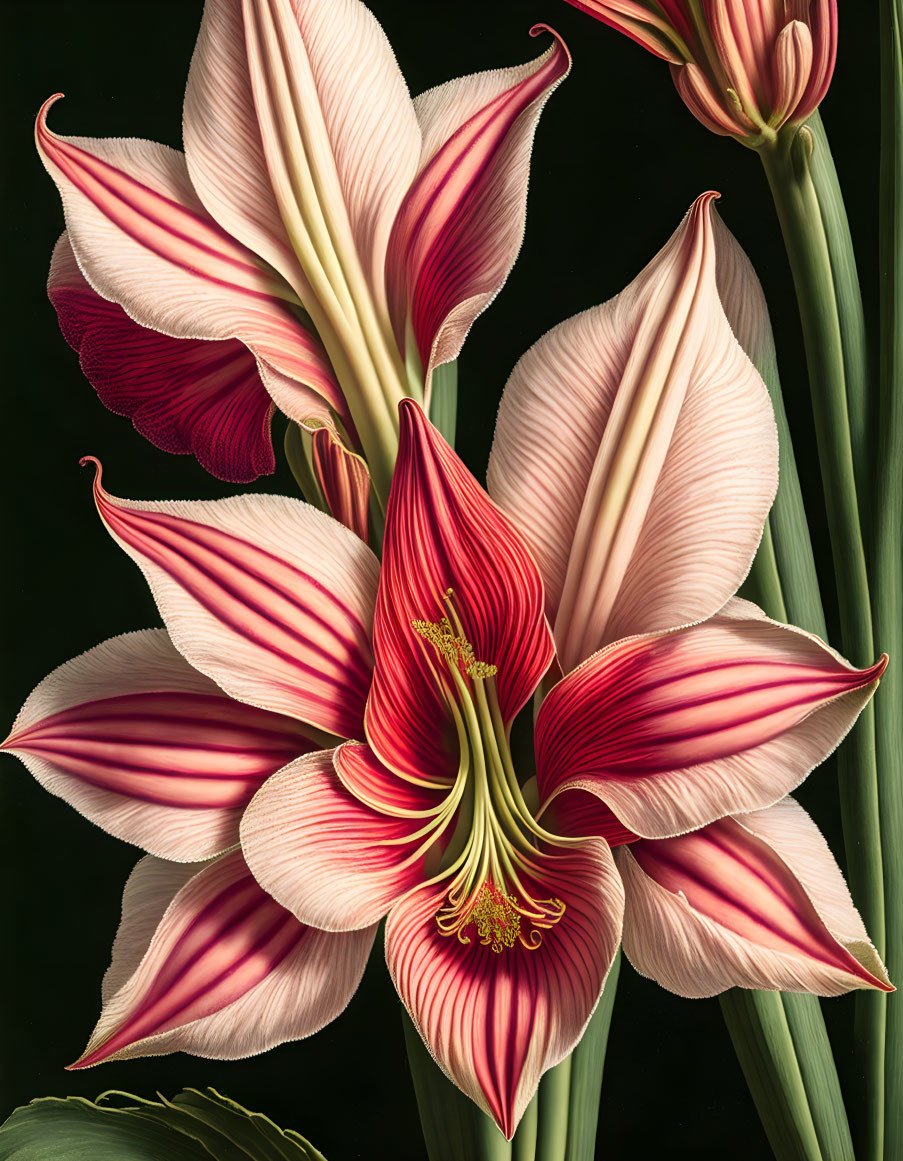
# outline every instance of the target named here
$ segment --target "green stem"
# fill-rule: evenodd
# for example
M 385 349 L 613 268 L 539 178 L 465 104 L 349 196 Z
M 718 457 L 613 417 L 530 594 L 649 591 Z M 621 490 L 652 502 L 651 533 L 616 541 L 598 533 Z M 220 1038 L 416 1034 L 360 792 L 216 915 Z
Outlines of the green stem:
M 570 1085 L 566 1161 L 593 1161 L 596 1154 L 596 1139 L 600 1102 L 600 1097 L 607 1046 L 620 969 L 621 957 L 618 951 L 611 968 L 600 1001 L 580 1043 L 572 1054 Z
M 817 1136 L 780 993 L 748 991 L 734 988 L 720 996 L 720 1005 L 737 1056 L 777 1161 L 824 1161 Z
M 754 568 L 762 597 L 761 603 L 768 615 L 801 627 L 826 639 L 827 634 L 818 578 L 792 441 L 778 371 L 773 342 L 769 342 L 756 359 L 756 365 L 772 398 L 779 443 L 779 485 Z M 773 575 L 776 568 L 777 584 Z
M 743 594 L 767 612 L 768 616 L 783 622 L 788 621 L 788 614 L 784 600 L 780 573 L 776 555 L 770 519 L 765 524 L 761 542 L 749 574 L 745 583 Z
M 854 385 L 846 380 L 842 332 L 827 235 L 810 163 L 814 142 L 810 130 L 791 127 L 780 133 L 776 144 L 759 151 L 772 190 L 796 288 L 808 365 L 813 413 L 836 580 L 844 651 L 855 664 L 871 664 L 874 651 L 865 553 L 859 518 L 847 395 Z M 848 868 L 853 893 L 875 944 L 884 949 L 884 895 L 873 714 L 868 706 L 839 754 L 840 790 Z M 864 1084 L 855 1104 L 860 1114 L 858 1152 L 861 1161 L 880 1161 L 883 1149 L 884 1053 L 885 1002 L 884 995 L 860 993 L 857 997 L 856 1072 Z
M 572 1056 L 568 1056 L 558 1065 L 543 1076 L 537 1094 L 539 1110 L 536 1161 L 566 1161 L 569 1107 L 572 1066 Z
M 876 645 L 890 655 L 890 664 L 875 696 L 876 734 L 886 897 L 897 902 L 887 913 L 886 961 L 892 980 L 903 980 L 903 781 L 903 509 L 903 0 L 880 0 L 881 88 L 881 147 L 879 245 L 881 260 L 881 338 L 879 395 L 879 431 L 874 501 L 873 589 Z M 903 1161 L 903 1007 L 898 995 L 887 997 L 885 1146 L 887 1161 Z
M 820 208 L 830 260 L 842 342 L 851 446 L 858 492 L 861 500 L 867 496 L 870 488 L 872 457 L 871 433 L 873 417 L 870 413 L 869 372 L 869 352 L 860 284 L 850 228 L 838 177 L 821 117 L 817 110 L 806 123 L 814 144 L 810 165 L 813 184 Z M 860 514 L 867 520 L 868 508 Z

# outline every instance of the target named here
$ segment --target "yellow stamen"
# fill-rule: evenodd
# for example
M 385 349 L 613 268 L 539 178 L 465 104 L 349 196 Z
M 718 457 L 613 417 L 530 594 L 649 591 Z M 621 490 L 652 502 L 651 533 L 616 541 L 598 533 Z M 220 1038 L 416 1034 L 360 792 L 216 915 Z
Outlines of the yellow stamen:
M 501 891 L 492 882 L 487 882 L 480 889 L 476 903 L 465 925 L 474 924 L 482 944 L 491 947 L 492 951 L 500 953 L 504 947 L 510 948 L 514 946 L 520 935 L 521 917 L 516 906 L 516 898 Z

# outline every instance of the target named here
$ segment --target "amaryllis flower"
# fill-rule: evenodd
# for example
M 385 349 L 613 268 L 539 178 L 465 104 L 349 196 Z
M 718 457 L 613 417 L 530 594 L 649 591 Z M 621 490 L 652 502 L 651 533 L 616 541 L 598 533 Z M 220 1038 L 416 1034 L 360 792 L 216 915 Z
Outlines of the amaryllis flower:
M 786 122 L 802 122 L 817 108 L 827 92 L 834 69 L 837 43 L 837 0 L 701 0 L 701 4 L 683 0 L 567 0 L 571 4 L 623 32 L 671 65 L 673 79 L 686 105 L 702 124 L 719 135 L 731 135 L 754 148 L 773 137 Z
M 431 368 L 456 357 L 471 324 L 503 284 L 522 241 L 531 140 L 543 103 L 570 66 L 560 41 L 530 64 L 456 79 L 411 100 L 381 26 L 359 0 L 208 0 L 185 94 L 184 154 L 146 140 L 62 138 L 48 129 L 46 103 L 37 122 L 37 142 L 43 161 L 61 190 L 68 229 L 54 254 L 49 289 L 64 331 L 104 402 L 166 451 L 193 452 L 214 475 L 246 481 L 274 467 L 268 427 L 273 403 L 300 424 L 339 424 L 350 450 L 363 450 L 384 501 L 397 443 L 397 404 L 404 397 L 428 398 Z
M 716 614 L 689 628 L 655 627 L 596 648 L 546 695 L 537 718 L 537 796 L 511 760 L 510 725 L 541 684 L 559 673 L 540 571 L 524 540 L 411 400 L 400 404 L 400 450 L 388 504 L 381 572 L 370 549 L 337 522 L 297 501 L 257 496 L 202 503 L 149 503 L 116 499 L 94 482 L 99 510 L 113 536 L 144 570 L 178 654 L 238 703 L 347 741 L 298 756 L 264 781 L 240 821 L 241 848 L 180 872 L 155 858 L 138 865 L 107 982 L 102 1018 L 79 1064 L 180 1048 L 208 1055 L 237 1056 L 326 1022 L 350 988 L 377 921 L 386 914 L 386 957 L 399 994 L 433 1055 L 449 1076 L 511 1135 L 543 1072 L 572 1051 L 593 1011 L 621 936 L 627 896 L 630 955 L 668 986 L 706 960 L 692 978 L 709 993 L 732 984 L 838 991 L 888 985 L 835 865 L 812 826 L 785 797 L 838 743 L 875 687 L 884 663 L 858 672 L 812 636 L 765 619 L 754 607 L 718 596 L 746 570 L 776 483 L 773 422 L 763 385 L 728 328 L 715 287 L 715 243 L 709 197 L 701 199 L 665 250 L 619 299 L 577 321 L 585 337 L 560 368 L 564 400 L 588 349 L 598 355 L 598 374 L 623 385 L 608 396 L 608 419 L 588 416 L 586 437 L 621 430 L 615 464 L 639 449 L 632 471 L 598 494 L 600 519 L 621 505 L 617 559 L 645 572 L 653 621 L 678 615 L 677 581 L 655 588 L 664 561 L 680 562 L 679 537 L 691 537 L 718 568 L 711 584 L 691 569 L 684 590 Z M 32 696 L 5 746 L 66 794 L 118 760 L 115 744 L 83 768 L 69 718 L 94 715 L 88 750 L 110 725 L 147 742 L 147 716 L 116 700 L 131 695 L 124 671 L 115 690 L 74 688 L 53 674 Z M 333 953 L 316 939 L 355 940 L 325 1000 L 304 967 Z M 670 504 L 676 538 L 630 536 Z M 181 809 L 203 811 L 206 767 L 195 765 Z M 709 542 L 692 512 L 678 508 L 684 494 L 716 523 Z M 178 857 L 194 858 L 185 825 Z M 200 721 L 189 735 L 196 745 L 206 738 Z

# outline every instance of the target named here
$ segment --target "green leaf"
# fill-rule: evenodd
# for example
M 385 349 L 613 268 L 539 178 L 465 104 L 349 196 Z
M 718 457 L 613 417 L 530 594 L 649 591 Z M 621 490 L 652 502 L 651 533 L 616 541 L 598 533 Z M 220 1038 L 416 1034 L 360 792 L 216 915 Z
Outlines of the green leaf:
M 0 1161 L 325 1161 L 321 1154 L 298 1133 L 282 1130 L 262 1114 L 251 1112 L 210 1088 L 203 1091 L 187 1089 L 171 1100 L 152 1101 L 121 1092 L 104 1093 L 96 1103 L 82 1098 L 42 1098 L 16 1110 L 0 1128 Z

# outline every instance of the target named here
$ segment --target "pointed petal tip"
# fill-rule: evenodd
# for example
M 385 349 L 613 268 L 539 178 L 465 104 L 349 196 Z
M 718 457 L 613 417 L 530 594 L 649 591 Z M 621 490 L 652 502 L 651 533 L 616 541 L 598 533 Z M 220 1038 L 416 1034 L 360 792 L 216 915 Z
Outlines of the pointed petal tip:
M 561 51 L 567 63 L 567 67 L 566 72 L 570 70 L 572 63 L 572 57 L 567 45 L 562 36 L 553 28 L 549 25 L 543 22 L 539 22 L 530 27 L 529 34 L 532 37 L 536 37 L 546 33 L 550 34 L 557 43 L 552 47 Z
M 36 132 L 39 134 L 45 133 L 49 134 L 46 124 L 47 115 L 51 107 L 59 100 L 64 98 L 65 94 L 61 92 L 57 92 L 46 99 L 40 107 L 36 117 Z

